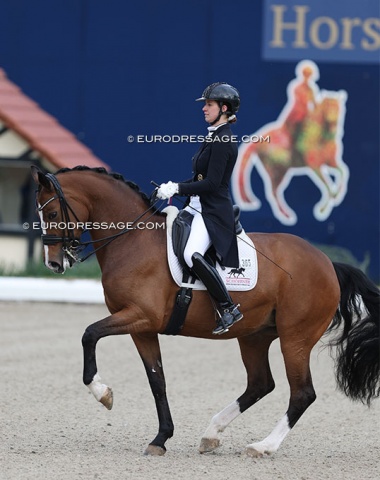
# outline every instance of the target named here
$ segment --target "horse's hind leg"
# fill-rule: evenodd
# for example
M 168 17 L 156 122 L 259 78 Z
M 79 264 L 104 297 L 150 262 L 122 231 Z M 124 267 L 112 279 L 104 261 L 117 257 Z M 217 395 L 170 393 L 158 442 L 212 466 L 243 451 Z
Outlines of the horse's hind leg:
M 285 364 L 287 376 L 290 387 L 290 399 L 288 409 L 285 415 L 277 424 L 269 436 L 262 441 L 248 445 L 245 452 L 250 456 L 259 457 L 268 454 L 274 453 L 279 447 L 286 436 L 306 410 L 314 401 L 316 397 L 312 382 L 309 364 L 311 347 L 304 341 L 298 338 L 287 340 L 281 339 L 281 346 Z
M 213 417 L 209 426 L 203 435 L 199 449 L 200 453 L 210 452 L 220 446 L 220 435 L 230 423 L 242 413 L 274 389 L 275 385 L 270 369 L 268 357 L 269 347 L 273 340 L 277 337 L 277 333 L 272 329 L 265 332 L 238 339 L 240 347 L 243 362 L 247 371 L 247 387 L 245 391 L 239 398 Z

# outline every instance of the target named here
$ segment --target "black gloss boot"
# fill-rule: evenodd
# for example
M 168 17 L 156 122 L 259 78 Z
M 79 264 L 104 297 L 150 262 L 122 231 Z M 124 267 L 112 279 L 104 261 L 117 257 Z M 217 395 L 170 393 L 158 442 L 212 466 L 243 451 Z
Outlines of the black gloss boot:
M 238 305 L 234 304 L 225 286 L 216 269 L 207 262 L 202 255 L 196 252 L 192 257 L 193 265 L 192 270 L 205 285 L 209 293 L 217 303 L 219 317 L 216 328 L 213 330 L 213 334 L 219 335 L 227 332 L 232 325 L 243 318 L 243 314 L 238 309 Z

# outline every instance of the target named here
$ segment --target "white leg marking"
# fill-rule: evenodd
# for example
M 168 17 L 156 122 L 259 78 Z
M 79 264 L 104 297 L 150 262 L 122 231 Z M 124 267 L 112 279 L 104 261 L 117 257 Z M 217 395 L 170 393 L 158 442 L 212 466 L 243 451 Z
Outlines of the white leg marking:
M 209 426 L 205 432 L 202 438 L 213 439 L 219 439 L 219 433 L 223 432 L 228 425 L 236 418 L 241 414 L 239 405 L 237 401 L 235 401 L 220 412 L 213 417 Z
M 263 441 L 247 445 L 247 454 L 253 456 L 262 456 L 265 454 L 270 454 L 276 452 L 284 439 L 291 429 L 288 422 L 288 417 L 286 414 L 277 424 L 271 433 Z
M 91 383 L 87 386 L 92 393 L 98 402 L 99 402 L 106 393 L 108 389 L 106 385 L 101 383 L 101 379 L 98 373 L 94 376 L 94 377 Z

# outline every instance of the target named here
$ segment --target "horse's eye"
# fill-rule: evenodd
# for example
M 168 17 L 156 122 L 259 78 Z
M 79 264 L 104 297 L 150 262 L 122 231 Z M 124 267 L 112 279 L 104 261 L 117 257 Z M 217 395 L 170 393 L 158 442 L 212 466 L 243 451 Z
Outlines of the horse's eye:
M 57 214 L 57 212 L 52 212 L 48 214 L 48 219 L 51 220 L 55 218 L 56 218 Z

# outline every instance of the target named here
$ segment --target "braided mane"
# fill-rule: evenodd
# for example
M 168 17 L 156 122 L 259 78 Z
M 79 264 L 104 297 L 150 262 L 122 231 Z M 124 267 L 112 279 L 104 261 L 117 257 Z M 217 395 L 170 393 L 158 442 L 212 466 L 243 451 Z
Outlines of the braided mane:
M 103 167 L 91 167 L 80 165 L 81 166 L 76 166 L 72 168 L 63 168 L 57 171 L 56 174 L 65 173 L 71 171 L 91 171 L 95 172 L 99 174 L 104 174 L 113 178 L 119 180 L 123 182 L 139 194 L 147 205 L 150 206 L 150 199 L 144 192 L 140 190 L 139 186 L 134 182 L 125 179 L 122 174 L 114 172 L 109 172 Z M 152 209 L 158 213 L 162 213 L 157 210 Z

